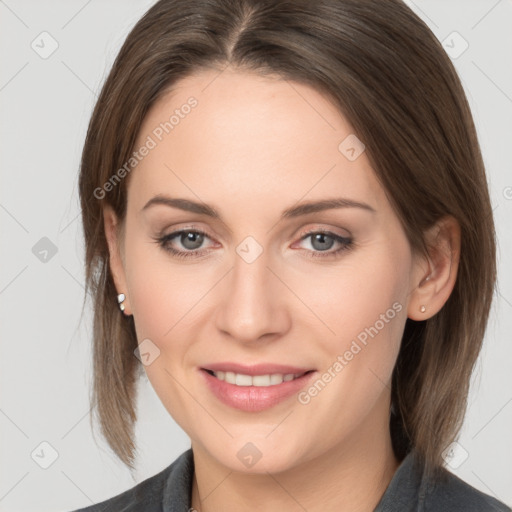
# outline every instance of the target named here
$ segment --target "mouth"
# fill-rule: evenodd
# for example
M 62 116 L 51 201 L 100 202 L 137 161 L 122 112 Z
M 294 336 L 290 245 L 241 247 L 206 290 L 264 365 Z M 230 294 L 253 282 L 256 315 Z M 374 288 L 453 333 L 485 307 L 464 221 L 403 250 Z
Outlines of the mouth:
M 205 386 L 220 402 L 232 408 L 247 412 L 255 413 L 270 409 L 281 403 L 288 403 L 291 398 L 312 382 L 315 377 L 317 370 L 282 365 L 268 364 L 263 364 L 248 366 L 232 363 L 218 363 L 199 368 Z
M 285 382 L 293 381 L 302 377 L 315 371 L 316 370 L 311 370 L 295 373 L 272 373 L 256 375 L 251 375 L 242 373 L 238 373 L 230 371 L 216 371 L 204 368 L 201 369 L 217 379 L 236 386 L 245 387 L 251 386 L 260 387 L 270 387 L 279 385 Z

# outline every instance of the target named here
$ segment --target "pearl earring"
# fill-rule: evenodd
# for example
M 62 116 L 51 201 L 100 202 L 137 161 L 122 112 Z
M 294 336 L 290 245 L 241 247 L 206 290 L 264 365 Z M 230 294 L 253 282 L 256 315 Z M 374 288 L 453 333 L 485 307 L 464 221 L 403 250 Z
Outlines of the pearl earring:
M 121 293 L 119 295 L 118 293 L 117 300 L 119 304 L 119 307 L 122 312 L 124 312 L 125 308 L 123 301 L 126 299 L 125 294 Z

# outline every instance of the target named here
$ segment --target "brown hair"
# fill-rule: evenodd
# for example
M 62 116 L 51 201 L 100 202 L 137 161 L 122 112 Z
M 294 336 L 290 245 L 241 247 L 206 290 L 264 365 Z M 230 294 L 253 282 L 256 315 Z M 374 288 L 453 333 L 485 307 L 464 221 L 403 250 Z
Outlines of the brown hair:
M 140 126 L 150 107 L 178 80 L 205 68 L 222 70 L 228 64 L 237 69 L 276 76 L 312 86 L 331 99 L 366 146 L 366 154 L 398 217 L 414 251 L 426 251 L 425 231 L 447 214 L 456 218 L 461 228 L 461 251 L 456 285 L 442 309 L 427 321 L 406 320 L 402 343 L 392 378 L 392 411 L 390 427 L 394 450 L 400 461 L 413 447 L 426 463 L 427 471 L 437 472 L 442 463 L 442 452 L 458 433 L 464 417 L 471 374 L 483 340 L 496 281 L 495 232 L 483 161 L 469 105 L 454 66 L 429 28 L 400 0 L 160 0 L 142 17 L 129 34 L 104 85 L 90 121 L 82 157 L 79 184 L 86 249 L 86 283 L 94 301 L 94 380 L 92 401 L 104 435 L 115 454 L 133 469 L 135 409 L 137 374 L 144 374 L 133 350 L 138 346 L 132 317 L 125 317 L 118 308 L 116 291 L 109 266 L 102 207 L 108 202 L 122 221 L 126 212 L 127 178 L 98 200 L 96 191 L 129 160 Z

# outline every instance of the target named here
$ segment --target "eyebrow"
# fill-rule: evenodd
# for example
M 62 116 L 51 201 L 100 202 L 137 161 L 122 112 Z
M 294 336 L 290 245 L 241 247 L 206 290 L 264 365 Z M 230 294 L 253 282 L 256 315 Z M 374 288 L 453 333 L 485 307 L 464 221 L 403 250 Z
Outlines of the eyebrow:
M 376 209 L 365 203 L 345 198 L 334 198 L 319 201 L 303 203 L 287 209 L 282 212 L 281 219 L 287 219 L 294 218 L 305 215 L 331 209 L 346 208 L 358 208 L 376 213 Z M 157 195 L 148 201 L 142 209 L 145 210 L 154 205 L 163 205 L 180 209 L 186 211 L 211 217 L 222 221 L 222 217 L 217 209 L 210 205 L 182 198 L 174 198 L 161 195 Z
M 376 213 L 376 210 L 371 206 L 365 203 L 345 198 L 332 198 L 318 201 L 302 203 L 296 206 L 291 207 L 283 211 L 280 219 L 287 219 L 294 218 L 309 214 L 331 209 L 348 208 L 357 208 Z M 159 194 L 149 200 L 142 209 L 141 212 L 146 210 L 152 206 L 158 205 L 162 205 L 179 209 L 190 212 L 208 216 L 223 222 L 222 217 L 217 209 L 210 205 L 201 202 L 197 202 L 183 198 L 175 198 Z

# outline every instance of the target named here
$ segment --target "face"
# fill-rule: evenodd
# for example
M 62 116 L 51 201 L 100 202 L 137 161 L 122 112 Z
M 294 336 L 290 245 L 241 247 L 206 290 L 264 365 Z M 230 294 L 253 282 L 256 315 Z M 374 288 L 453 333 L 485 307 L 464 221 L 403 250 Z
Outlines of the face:
M 145 343 L 147 377 L 167 410 L 192 439 L 193 447 L 230 469 L 250 472 L 283 471 L 325 454 L 349 450 L 388 431 L 391 374 L 398 354 L 412 287 L 420 272 L 402 228 L 374 174 L 364 150 L 354 141 L 352 127 L 324 96 L 308 86 L 227 69 L 223 72 L 203 71 L 183 80 L 151 109 L 142 126 L 135 148 L 149 147 L 129 176 L 127 214 L 119 246 L 123 258 L 112 260 L 117 289 L 127 295 L 125 312 L 134 316 L 138 340 Z M 328 209 L 298 207 L 333 200 Z M 261 464 L 245 463 L 251 456 L 261 457 Z

